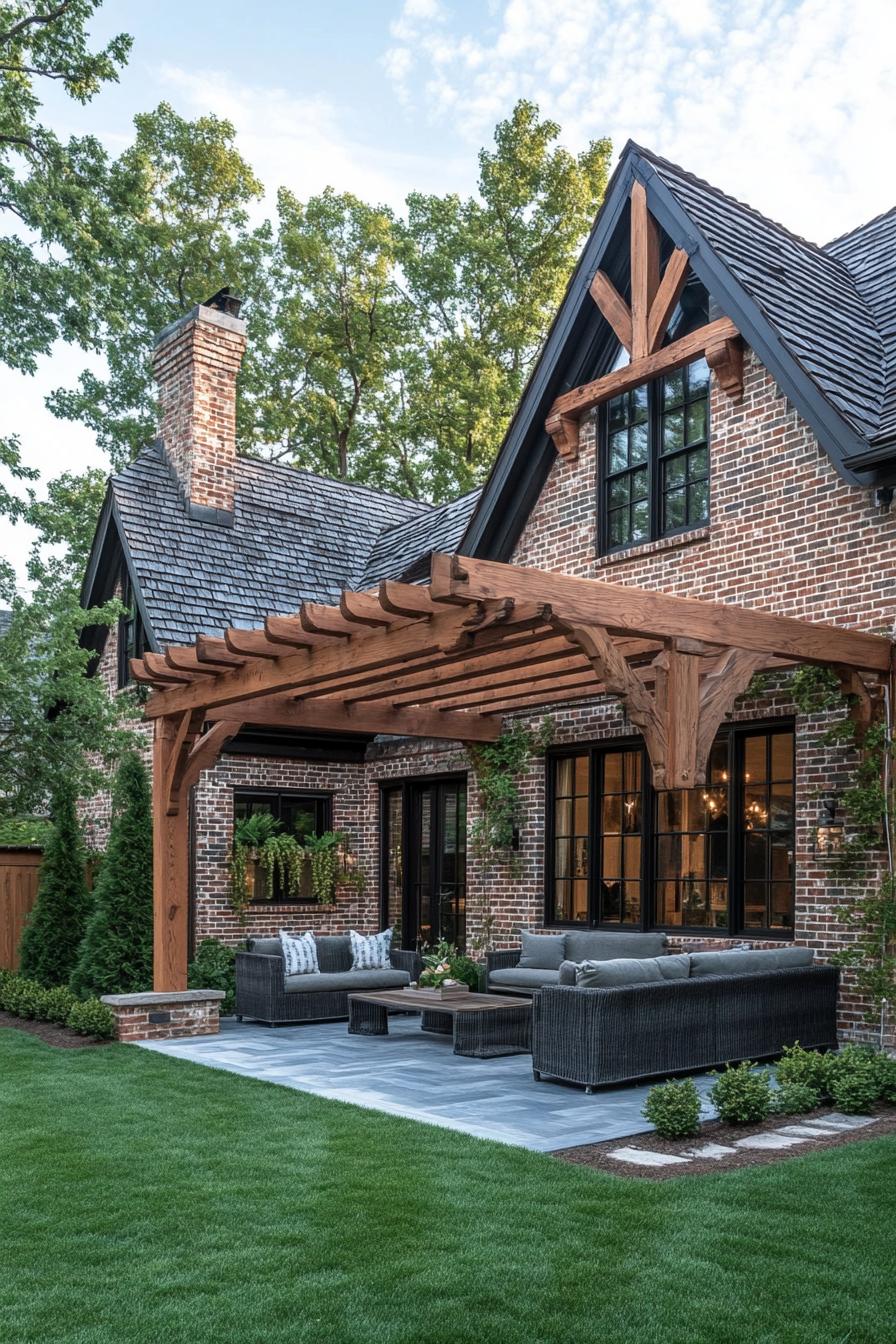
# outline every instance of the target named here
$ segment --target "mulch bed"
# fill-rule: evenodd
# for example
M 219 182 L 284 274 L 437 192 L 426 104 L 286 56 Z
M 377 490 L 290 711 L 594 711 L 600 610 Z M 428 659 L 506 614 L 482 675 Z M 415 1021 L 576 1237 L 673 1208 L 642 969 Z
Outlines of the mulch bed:
M 658 1180 L 723 1172 L 746 1167 L 772 1164 L 861 1140 L 871 1139 L 896 1133 L 896 1107 L 880 1105 L 874 1108 L 875 1124 L 821 1138 L 807 1139 L 804 1143 L 779 1150 L 737 1149 L 734 1153 L 715 1159 L 691 1158 L 688 1165 L 674 1164 L 667 1167 L 641 1167 L 610 1158 L 608 1153 L 622 1147 L 634 1147 L 654 1152 L 685 1156 L 688 1149 L 710 1142 L 731 1146 L 737 1139 L 802 1123 L 835 1111 L 836 1107 L 829 1104 L 809 1113 L 791 1116 L 772 1116 L 762 1123 L 734 1127 L 717 1120 L 702 1123 L 698 1136 L 686 1139 L 666 1140 L 652 1132 L 552 1152 L 552 1156 L 566 1162 L 586 1166 L 621 1177 L 649 1180 Z
M 108 1040 L 84 1035 L 53 1023 L 24 1019 L 9 1013 L 0 1011 L 0 1028 L 13 1028 L 36 1036 L 48 1044 L 59 1048 L 72 1049 L 106 1046 L 114 1042 Z

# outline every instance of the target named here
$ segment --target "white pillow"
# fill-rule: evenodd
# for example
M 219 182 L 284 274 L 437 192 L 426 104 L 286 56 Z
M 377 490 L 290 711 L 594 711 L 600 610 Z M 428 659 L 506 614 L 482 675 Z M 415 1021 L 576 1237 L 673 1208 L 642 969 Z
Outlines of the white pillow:
M 319 968 L 316 944 L 313 932 L 309 931 L 296 937 L 280 929 L 279 934 L 284 959 L 286 975 L 309 974 L 318 973 Z
M 376 935 L 366 936 L 350 929 L 349 934 L 353 959 L 352 970 L 370 970 L 387 969 L 391 967 L 390 954 L 393 930 L 389 928 Z

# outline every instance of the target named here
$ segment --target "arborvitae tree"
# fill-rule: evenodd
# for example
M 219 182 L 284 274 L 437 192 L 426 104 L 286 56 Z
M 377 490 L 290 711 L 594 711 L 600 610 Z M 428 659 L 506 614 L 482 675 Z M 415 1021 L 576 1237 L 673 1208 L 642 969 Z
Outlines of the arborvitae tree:
M 107 850 L 94 893 L 94 904 L 70 982 L 71 990 L 82 996 L 146 991 L 152 988 L 152 828 L 150 783 L 147 772 L 136 752 L 124 755 L 116 777 L 114 793 L 115 807 Z
M 85 881 L 84 854 L 76 811 L 74 791 L 68 783 L 59 783 L 53 802 L 53 830 L 43 857 L 37 898 L 26 925 L 20 945 L 20 970 L 23 975 L 46 986 L 56 986 L 67 982 L 76 960 L 90 909 L 90 901 Z

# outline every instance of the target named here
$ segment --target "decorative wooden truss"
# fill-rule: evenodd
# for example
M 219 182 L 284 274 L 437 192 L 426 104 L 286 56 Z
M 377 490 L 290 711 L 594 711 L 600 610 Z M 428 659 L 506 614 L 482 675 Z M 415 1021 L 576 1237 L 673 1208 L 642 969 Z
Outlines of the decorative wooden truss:
M 732 399 L 743 395 L 743 346 L 736 328 L 728 318 L 718 319 L 667 345 L 663 345 L 669 323 L 688 277 L 688 253 L 680 248 L 674 249 L 660 277 L 660 230 L 648 210 L 645 188 L 637 180 L 632 187 L 630 206 L 631 226 L 630 265 L 631 304 L 626 303 L 604 271 L 598 270 L 590 287 L 591 296 L 630 356 L 629 364 L 556 398 L 545 423 L 560 455 L 573 460 L 578 454 L 579 424 L 582 415 L 602 402 L 704 355 L 723 389 Z
M 337 607 L 305 602 L 295 616 L 269 616 L 261 630 L 228 629 L 221 638 L 199 637 L 194 646 L 170 647 L 164 655 L 148 653 L 131 664 L 134 678 L 153 687 L 145 712 L 154 723 L 155 980 L 158 990 L 185 986 L 188 936 L 188 801 L 190 787 L 244 724 L 418 736 L 483 743 L 500 735 L 502 714 L 608 694 L 616 695 L 644 736 L 657 789 L 690 788 L 704 783 L 707 755 L 720 723 L 757 669 L 807 662 L 833 665 L 856 700 L 857 714 L 871 714 L 876 682 L 890 670 L 891 642 L 882 637 L 750 610 L 492 562 L 444 555 L 434 557 L 430 587 L 384 581 L 376 592 L 345 592 Z

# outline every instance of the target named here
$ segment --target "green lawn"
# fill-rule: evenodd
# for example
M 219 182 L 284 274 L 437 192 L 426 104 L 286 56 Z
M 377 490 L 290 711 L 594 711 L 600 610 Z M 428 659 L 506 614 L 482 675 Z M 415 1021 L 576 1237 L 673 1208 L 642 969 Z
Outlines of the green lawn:
M 896 1277 L 892 1274 L 896 1204 L 896 1142 L 883 1139 L 731 1175 L 652 1183 L 611 1178 L 529 1154 L 120 1046 L 63 1052 L 21 1033 L 0 1029 L 0 1338 L 4 1344 L 244 1344 L 380 1344 L 510 1344 L 802 1344 L 890 1344 L 896 1330 Z

